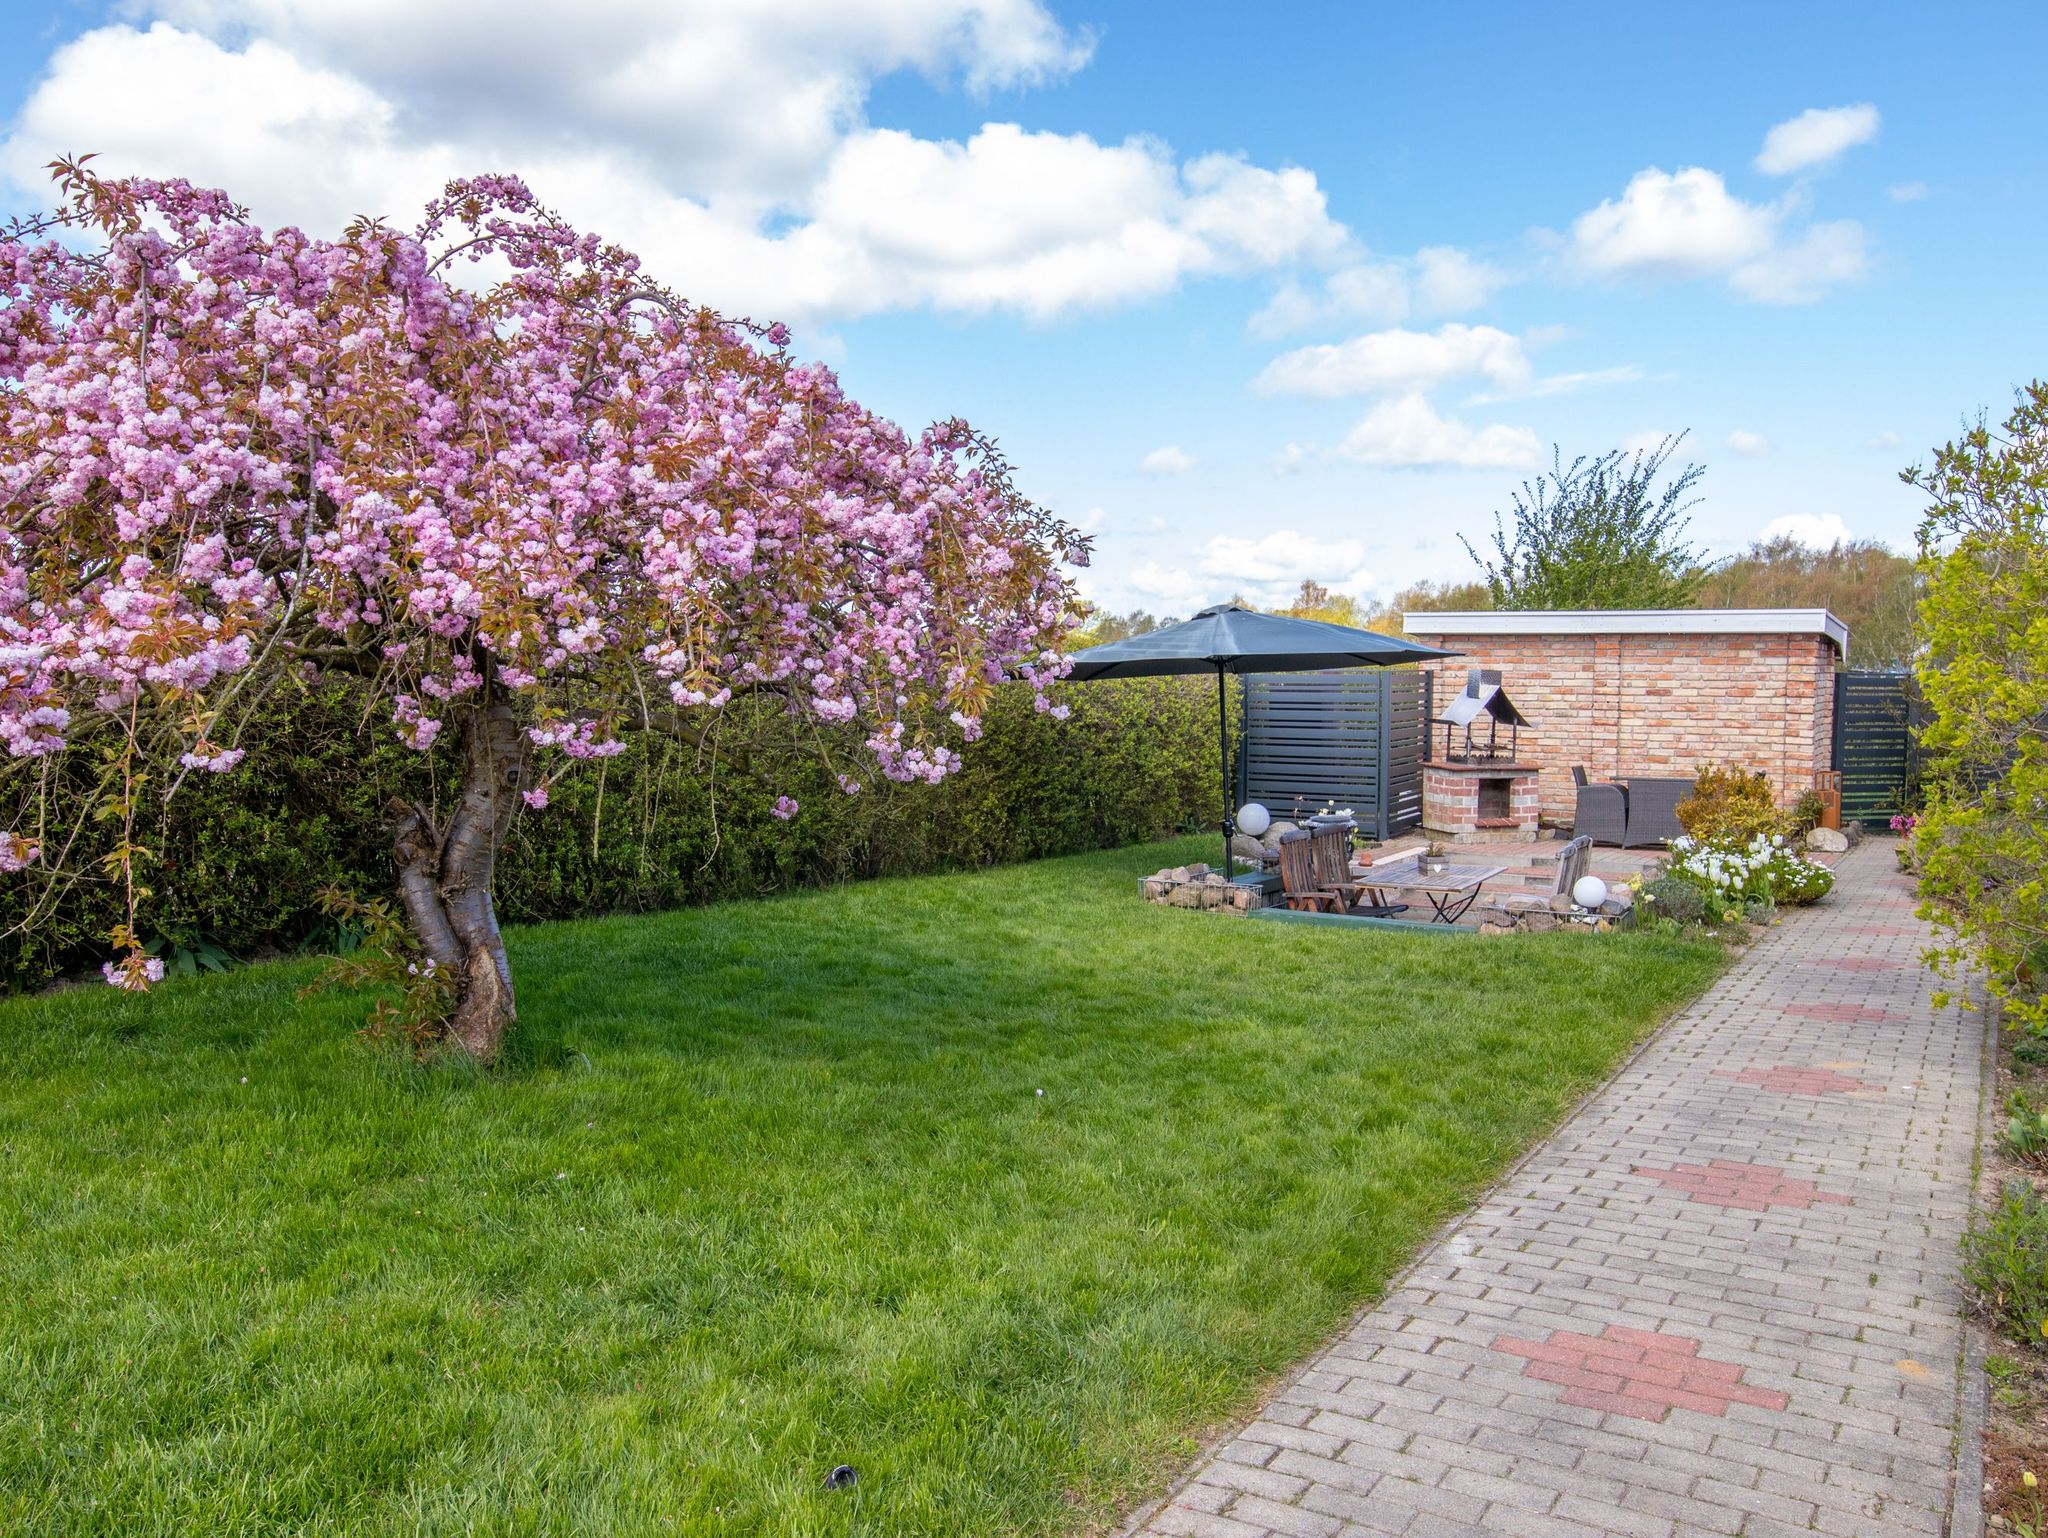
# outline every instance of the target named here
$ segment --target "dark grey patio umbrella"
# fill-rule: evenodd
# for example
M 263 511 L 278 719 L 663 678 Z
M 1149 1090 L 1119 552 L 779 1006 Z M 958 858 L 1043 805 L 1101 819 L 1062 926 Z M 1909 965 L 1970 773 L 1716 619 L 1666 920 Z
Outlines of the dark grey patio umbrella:
M 1390 636 L 1320 621 L 1263 613 L 1230 603 L 1205 609 L 1189 620 L 1145 634 L 1085 649 L 1074 655 L 1070 681 L 1214 673 L 1217 680 L 1224 817 L 1222 823 L 1226 874 L 1235 871 L 1230 846 L 1234 826 L 1227 716 L 1226 674 L 1313 671 L 1361 666 L 1388 666 L 1460 654 Z

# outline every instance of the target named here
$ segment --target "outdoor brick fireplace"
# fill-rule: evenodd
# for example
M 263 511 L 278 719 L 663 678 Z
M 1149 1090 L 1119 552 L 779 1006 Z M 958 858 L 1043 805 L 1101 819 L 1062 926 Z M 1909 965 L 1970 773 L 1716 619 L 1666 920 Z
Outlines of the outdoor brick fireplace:
M 1537 839 L 1541 799 L 1540 769 L 1534 765 L 1497 761 L 1466 762 L 1431 758 L 1423 764 L 1423 828 L 1429 835 L 1443 841 L 1519 842 Z
M 1537 838 L 1541 804 L 1540 768 L 1518 760 L 1518 729 L 1529 724 L 1503 692 L 1498 671 L 1470 669 L 1464 692 L 1449 702 L 1433 724 L 1444 728 L 1440 744 L 1432 737 L 1432 756 L 1423 763 L 1423 827 L 1432 837 L 1445 841 L 1532 841 Z M 1510 731 L 1505 745 L 1498 738 L 1502 725 Z

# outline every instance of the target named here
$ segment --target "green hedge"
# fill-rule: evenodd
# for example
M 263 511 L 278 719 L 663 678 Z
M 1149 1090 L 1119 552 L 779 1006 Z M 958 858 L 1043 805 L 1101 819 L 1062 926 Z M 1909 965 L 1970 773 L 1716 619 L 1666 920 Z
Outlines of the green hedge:
M 543 812 L 522 812 L 499 865 L 500 912 L 508 922 L 679 906 L 876 876 L 991 865 L 1120 845 L 1219 818 L 1213 693 L 1196 681 L 1166 679 L 1064 686 L 1057 695 L 1073 712 L 1065 723 L 1034 711 L 1028 689 L 1000 689 L 981 740 L 965 748 L 965 768 L 937 786 L 872 783 L 851 797 L 783 721 L 762 722 L 742 734 L 749 774 L 673 740 L 635 735 L 625 755 L 564 775 Z M 240 956 L 328 944 L 333 932 L 317 914 L 313 893 L 333 881 L 369 896 L 390 890 L 392 875 L 382 809 L 393 795 L 429 802 L 447 788 L 450 754 L 419 755 L 396 744 L 381 712 L 339 681 L 275 702 L 244 743 L 252 751 L 234 774 L 189 776 L 166 810 L 146 786 L 138 816 L 139 841 L 151 850 L 141 933 L 175 946 L 211 945 Z M 0 896 L 0 987 L 19 991 L 98 965 L 121 910 L 117 892 L 74 855 L 68 866 L 87 873 L 51 895 L 46 876 L 9 878 Z M 70 827 L 93 802 L 98 763 L 74 750 L 51 794 L 48 827 Z M 785 824 L 767 814 L 776 793 L 797 797 L 801 814 Z M 85 816 L 79 848 L 108 842 L 108 828 Z

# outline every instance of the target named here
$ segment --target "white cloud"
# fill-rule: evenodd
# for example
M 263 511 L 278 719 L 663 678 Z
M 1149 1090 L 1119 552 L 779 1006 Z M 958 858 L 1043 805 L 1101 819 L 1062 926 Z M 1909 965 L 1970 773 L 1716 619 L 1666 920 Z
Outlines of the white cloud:
M 1741 457 L 1759 457 L 1769 454 L 1773 447 L 1771 440 L 1763 434 L 1747 429 L 1735 429 L 1729 433 L 1725 441 L 1728 449 Z
M 1297 331 L 1317 322 L 1334 319 L 1393 324 L 1415 316 L 1432 317 L 1462 313 L 1479 308 L 1511 280 L 1505 271 L 1452 246 L 1431 246 L 1407 258 L 1362 257 L 1335 269 L 1313 290 L 1290 278 L 1248 323 L 1254 335 L 1271 338 Z
M 1345 457 L 1364 464 L 1404 468 L 1451 466 L 1482 468 L 1518 468 L 1532 466 L 1540 461 L 1540 445 L 1532 429 L 1495 424 L 1476 430 L 1456 418 L 1440 417 L 1422 395 L 1413 394 L 1377 405 L 1354 426 L 1337 450 Z
M 1816 514 L 1786 514 L 1772 520 L 1762 529 L 1762 537 L 1767 540 L 1788 536 L 1810 549 L 1825 550 L 1839 543 L 1846 543 L 1853 537 L 1843 519 L 1836 513 Z
M 1130 575 L 1127 586 L 1151 601 L 1183 610 L 1192 610 L 1212 601 L 1213 583 L 1195 576 L 1182 568 L 1163 565 L 1155 561 L 1148 561 L 1139 565 Z
M 1874 450 L 1887 451 L 1895 449 L 1901 444 L 1901 438 L 1895 431 L 1885 430 L 1874 435 L 1866 441 L 1866 447 Z
M 1260 394 L 1288 394 L 1327 397 L 1423 389 L 1457 378 L 1479 377 L 1501 388 L 1517 388 L 1529 380 L 1530 366 L 1518 339 L 1495 327 L 1449 323 L 1432 333 L 1398 329 L 1365 334 L 1341 343 L 1301 347 L 1272 360 L 1252 382 Z
M 1226 535 L 1213 536 L 1204 547 L 1200 568 L 1206 573 L 1254 583 L 1296 583 L 1305 578 L 1328 580 L 1333 574 L 1355 572 L 1363 558 L 1364 548 L 1360 540 L 1345 538 L 1325 540 L 1290 529 L 1278 529 L 1257 539 Z
M 1623 452 L 1629 454 L 1648 454 L 1658 449 L 1671 434 L 1663 429 L 1646 429 L 1627 436 L 1622 441 L 1620 447 Z
M 1608 200 L 1580 217 L 1573 226 L 1575 254 L 1583 265 L 1595 273 L 1693 277 L 1716 273 L 1766 254 L 1773 242 L 1775 217 L 1768 208 L 1752 205 L 1730 194 L 1720 174 L 1694 166 L 1670 175 L 1654 167 L 1635 174 L 1619 200 Z
M 1185 474 L 1196 466 L 1196 459 L 1176 445 L 1165 445 L 1150 451 L 1140 462 L 1141 471 L 1150 475 L 1168 476 Z
M 1925 181 L 1913 180 L 1889 184 L 1886 189 L 1887 196 L 1894 202 L 1903 203 L 1917 202 L 1929 196 L 1931 189 Z
M 106 170 L 180 175 L 226 187 L 261 219 L 332 231 L 358 212 L 409 216 L 453 174 L 516 170 L 573 220 L 641 252 L 653 272 L 692 297 L 732 311 L 810 321 L 915 307 L 1047 317 L 1164 294 L 1189 278 L 1336 258 L 1349 242 L 1311 172 L 1207 154 L 1182 162 L 1150 138 L 1111 143 L 991 122 L 962 140 L 928 140 L 862 122 L 870 83 L 902 68 L 958 78 L 972 89 L 1053 78 L 1084 61 L 1089 41 L 1064 31 L 1037 0 L 872 0 L 850 7 L 809 0 L 729 7 L 706 0 L 598 0 L 582 6 L 400 0 L 156 0 L 179 24 L 99 27 L 56 52 L 0 150 L 0 174 L 43 197 L 42 162 L 82 146 L 98 149 Z
M 1498 392 L 1479 392 L 1466 397 L 1467 404 L 1491 404 L 1504 400 L 1538 398 L 1574 393 L 1586 389 L 1639 381 L 1643 376 L 1639 366 L 1630 364 L 1595 370 L 1568 372 L 1530 378 L 1515 389 Z
M 1859 224 L 1847 220 L 1812 224 L 1796 231 L 1788 229 L 1794 203 L 1752 204 L 1730 193 L 1719 173 L 1695 166 L 1669 174 L 1653 167 L 1635 174 L 1619 200 L 1606 200 L 1574 221 L 1570 259 L 1583 271 L 1602 276 L 1677 279 L 1725 276 L 1743 296 L 1767 303 L 1807 303 L 1819 298 L 1831 287 L 1861 277 L 1867 268 L 1866 235 Z
M 1314 446 L 1297 442 L 1288 442 L 1278 451 L 1269 463 L 1270 471 L 1277 476 L 1287 476 L 1298 474 L 1305 467 Z
M 1768 175 L 1781 176 L 1826 165 L 1850 148 L 1874 140 L 1880 128 L 1880 114 L 1874 104 L 1864 103 L 1850 106 L 1806 110 L 1797 117 L 1775 125 L 1767 133 L 1761 150 L 1754 162 L 1756 169 Z
M 1735 270 L 1730 280 L 1739 291 L 1758 302 L 1801 305 L 1819 299 L 1835 286 L 1860 279 L 1869 270 L 1866 234 L 1857 222 L 1845 220 L 1811 225 L 1799 239 Z

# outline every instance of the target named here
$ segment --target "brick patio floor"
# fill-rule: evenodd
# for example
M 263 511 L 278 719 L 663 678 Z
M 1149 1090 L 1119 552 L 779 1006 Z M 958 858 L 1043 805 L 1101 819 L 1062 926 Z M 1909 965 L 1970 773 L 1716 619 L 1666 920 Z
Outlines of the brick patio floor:
M 1130 1531 L 1209 1538 L 1463 1538 L 1872 1536 L 1945 1533 L 1950 1509 L 1962 1337 L 1955 1250 L 1967 1216 L 1981 1104 L 1983 1033 L 1978 1017 L 1930 1008 L 1910 887 L 1886 843 L 1872 840 L 1841 861 L 1835 895 L 1774 929 L 1348 1329 Z

